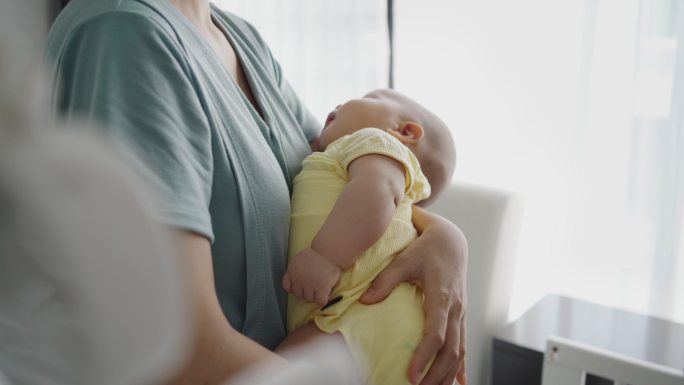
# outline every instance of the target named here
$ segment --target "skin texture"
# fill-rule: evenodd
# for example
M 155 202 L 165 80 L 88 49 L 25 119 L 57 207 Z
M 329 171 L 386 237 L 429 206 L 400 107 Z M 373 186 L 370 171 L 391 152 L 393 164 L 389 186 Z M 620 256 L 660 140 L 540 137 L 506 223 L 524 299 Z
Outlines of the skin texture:
M 427 320 L 425 338 L 418 348 L 412 364 L 411 372 L 416 379 L 420 370 L 434 355 L 438 357 L 421 384 L 451 384 L 457 372 L 464 375 L 463 356 L 463 318 L 465 307 L 465 266 L 467 255 L 466 241 L 459 229 L 447 221 L 414 207 L 414 225 L 422 235 L 392 262 L 377 278 L 362 300 L 368 304 L 382 301 L 401 281 L 409 281 L 421 287 L 425 293 Z M 228 323 L 219 306 L 213 282 L 212 258 L 209 241 L 201 235 L 179 230 L 178 240 L 180 248 L 187 257 L 188 271 L 192 273 L 189 288 L 195 301 L 196 315 L 194 346 L 189 361 L 174 374 L 170 384 L 189 385 L 219 384 L 246 367 L 269 360 L 282 360 L 274 353 L 267 350 L 238 332 Z M 208 0 L 169 0 L 190 21 L 207 40 L 247 97 L 258 110 L 257 105 L 232 47 L 226 37 L 211 19 Z M 319 148 L 318 140 L 313 140 L 310 147 L 315 150 Z

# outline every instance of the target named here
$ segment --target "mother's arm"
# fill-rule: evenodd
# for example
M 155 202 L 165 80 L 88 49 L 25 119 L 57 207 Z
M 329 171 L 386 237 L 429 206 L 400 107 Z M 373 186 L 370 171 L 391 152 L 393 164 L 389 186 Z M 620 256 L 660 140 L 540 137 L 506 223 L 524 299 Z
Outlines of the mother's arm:
M 179 231 L 177 236 L 191 276 L 188 292 L 196 306 L 193 344 L 189 360 L 175 375 L 173 384 L 218 384 L 245 367 L 277 356 L 233 329 L 221 310 L 215 290 L 210 243 L 207 237 L 213 233 L 209 208 L 214 174 L 211 130 L 203 103 L 195 87 L 193 68 L 180 50 L 176 35 L 169 32 L 170 28 L 148 13 L 132 11 L 124 4 L 118 9 L 99 13 L 72 26 L 79 18 L 66 17 L 59 19 L 52 32 L 49 54 L 54 60 L 53 71 L 55 84 L 62 84 L 60 92 L 55 92 L 55 105 L 66 119 L 74 117 L 101 123 L 100 129 L 106 138 L 115 138 L 117 143 L 126 147 L 125 155 L 141 178 L 149 183 L 158 196 L 154 209 L 157 218 L 167 225 L 195 231 Z M 73 6 L 89 9 L 89 2 L 82 2 Z M 89 11 L 77 12 L 87 15 Z
M 460 229 L 446 219 L 428 212 L 420 207 L 413 206 L 413 222 L 420 235 L 415 241 L 394 259 L 375 280 L 373 284 L 361 298 L 361 302 L 369 304 L 381 301 L 401 282 L 409 282 L 421 288 L 425 295 L 424 305 L 426 313 L 424 337 L 419 345 L 409 366 L 409 378 L 412 383 L 417 384 L 425 367 L 435 357 L 430 369 L 420 383 L 422 385 L 452 384 L 455 377 L 462 384 L 466 383 L 465 366 L 465 328 L 467 241 Z
M 210 243 L 208 239 L 198 234 L 179 230 L 178 236 L 183 254 L 186 258 L 190 280 L 189 292 L 196 307 L 192 343 L 192 352 L 188 362 L 174 377 L 170 384 L 177 385 L 219 384 L 240 371 L 254 364 L 283 359 L 276 355 L 232 328 L 226 319 L 220 307 L 215 290 Z

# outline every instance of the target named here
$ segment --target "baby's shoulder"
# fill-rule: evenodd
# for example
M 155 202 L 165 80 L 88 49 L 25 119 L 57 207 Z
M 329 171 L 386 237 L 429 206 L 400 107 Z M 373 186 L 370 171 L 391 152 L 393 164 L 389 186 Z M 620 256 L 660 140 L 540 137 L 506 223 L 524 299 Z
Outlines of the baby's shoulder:
M 327 147 L 325 152 L 333 157 L 347 157 L 356 153 L 360 156 L 366 153 L 371 153 L 377 150 L 390 151 L 399 153 L 403 153 L 409 151 L 399 140 L 389 133 L 381 129 L 377 128 L 369 127 L 357 131 L 351 134 L 342 137 L 336 140 Z

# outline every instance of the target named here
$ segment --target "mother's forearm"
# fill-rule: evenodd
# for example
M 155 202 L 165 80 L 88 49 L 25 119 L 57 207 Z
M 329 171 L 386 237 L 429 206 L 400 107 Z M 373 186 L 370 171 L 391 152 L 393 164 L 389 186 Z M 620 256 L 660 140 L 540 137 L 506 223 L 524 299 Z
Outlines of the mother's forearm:
M 414 205 L 412 215 L 413 224 L 423 241 L 428 241 L 443 254 L 452 256 L 462 273 L 465 274 L 468 252 L 468 246 L 466 237 L 458 227 L 450 221 L 436 214 L 430 212 L 418 206 Z
M 215 290 L 210 245 L 208 240 L 202 236 L 188 232 L 179 232 L 178 236 L 189 274 L 189 297 L 194 307 L 194 316 L 192 345 L 188 361 L 178 370 L 170 384 L 177 385 L 217 385 L 223 383 L 229 378 L 248 367 L 274 360 L 282 360 L 281 358 L 235 330 L 227 321 L 219 305 Z

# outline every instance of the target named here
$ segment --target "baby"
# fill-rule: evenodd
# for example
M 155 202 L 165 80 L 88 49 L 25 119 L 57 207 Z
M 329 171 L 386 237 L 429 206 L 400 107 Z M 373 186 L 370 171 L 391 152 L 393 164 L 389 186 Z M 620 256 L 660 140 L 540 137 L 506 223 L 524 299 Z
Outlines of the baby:
M 391 90 L 378 90 L 339 106 L 329 115 L 319 139 L 322 152 L 315 152 L 304 160 L 302 172 L 294 179 L 288 268 L 283 280 L 283 287 L 290 293 L 288 301 L 288 330 L 306 334 L 341 333 L 358 363 L 363 383 L 374 385 L 409 384 L 407 376 L 409 362 L 423 335 L 423 294 L 416 286 L 403 282 L 381 303 L 363 306 L 358 300 L 374 279 L 391 261 L 394 257 L 418 237 L 412 222 L 412 205 L 419 202 L 424 204 L 435 198 L 450 182 L 455 163 L 455 149 L 449 130 L 437 116 L 406 96 Z

